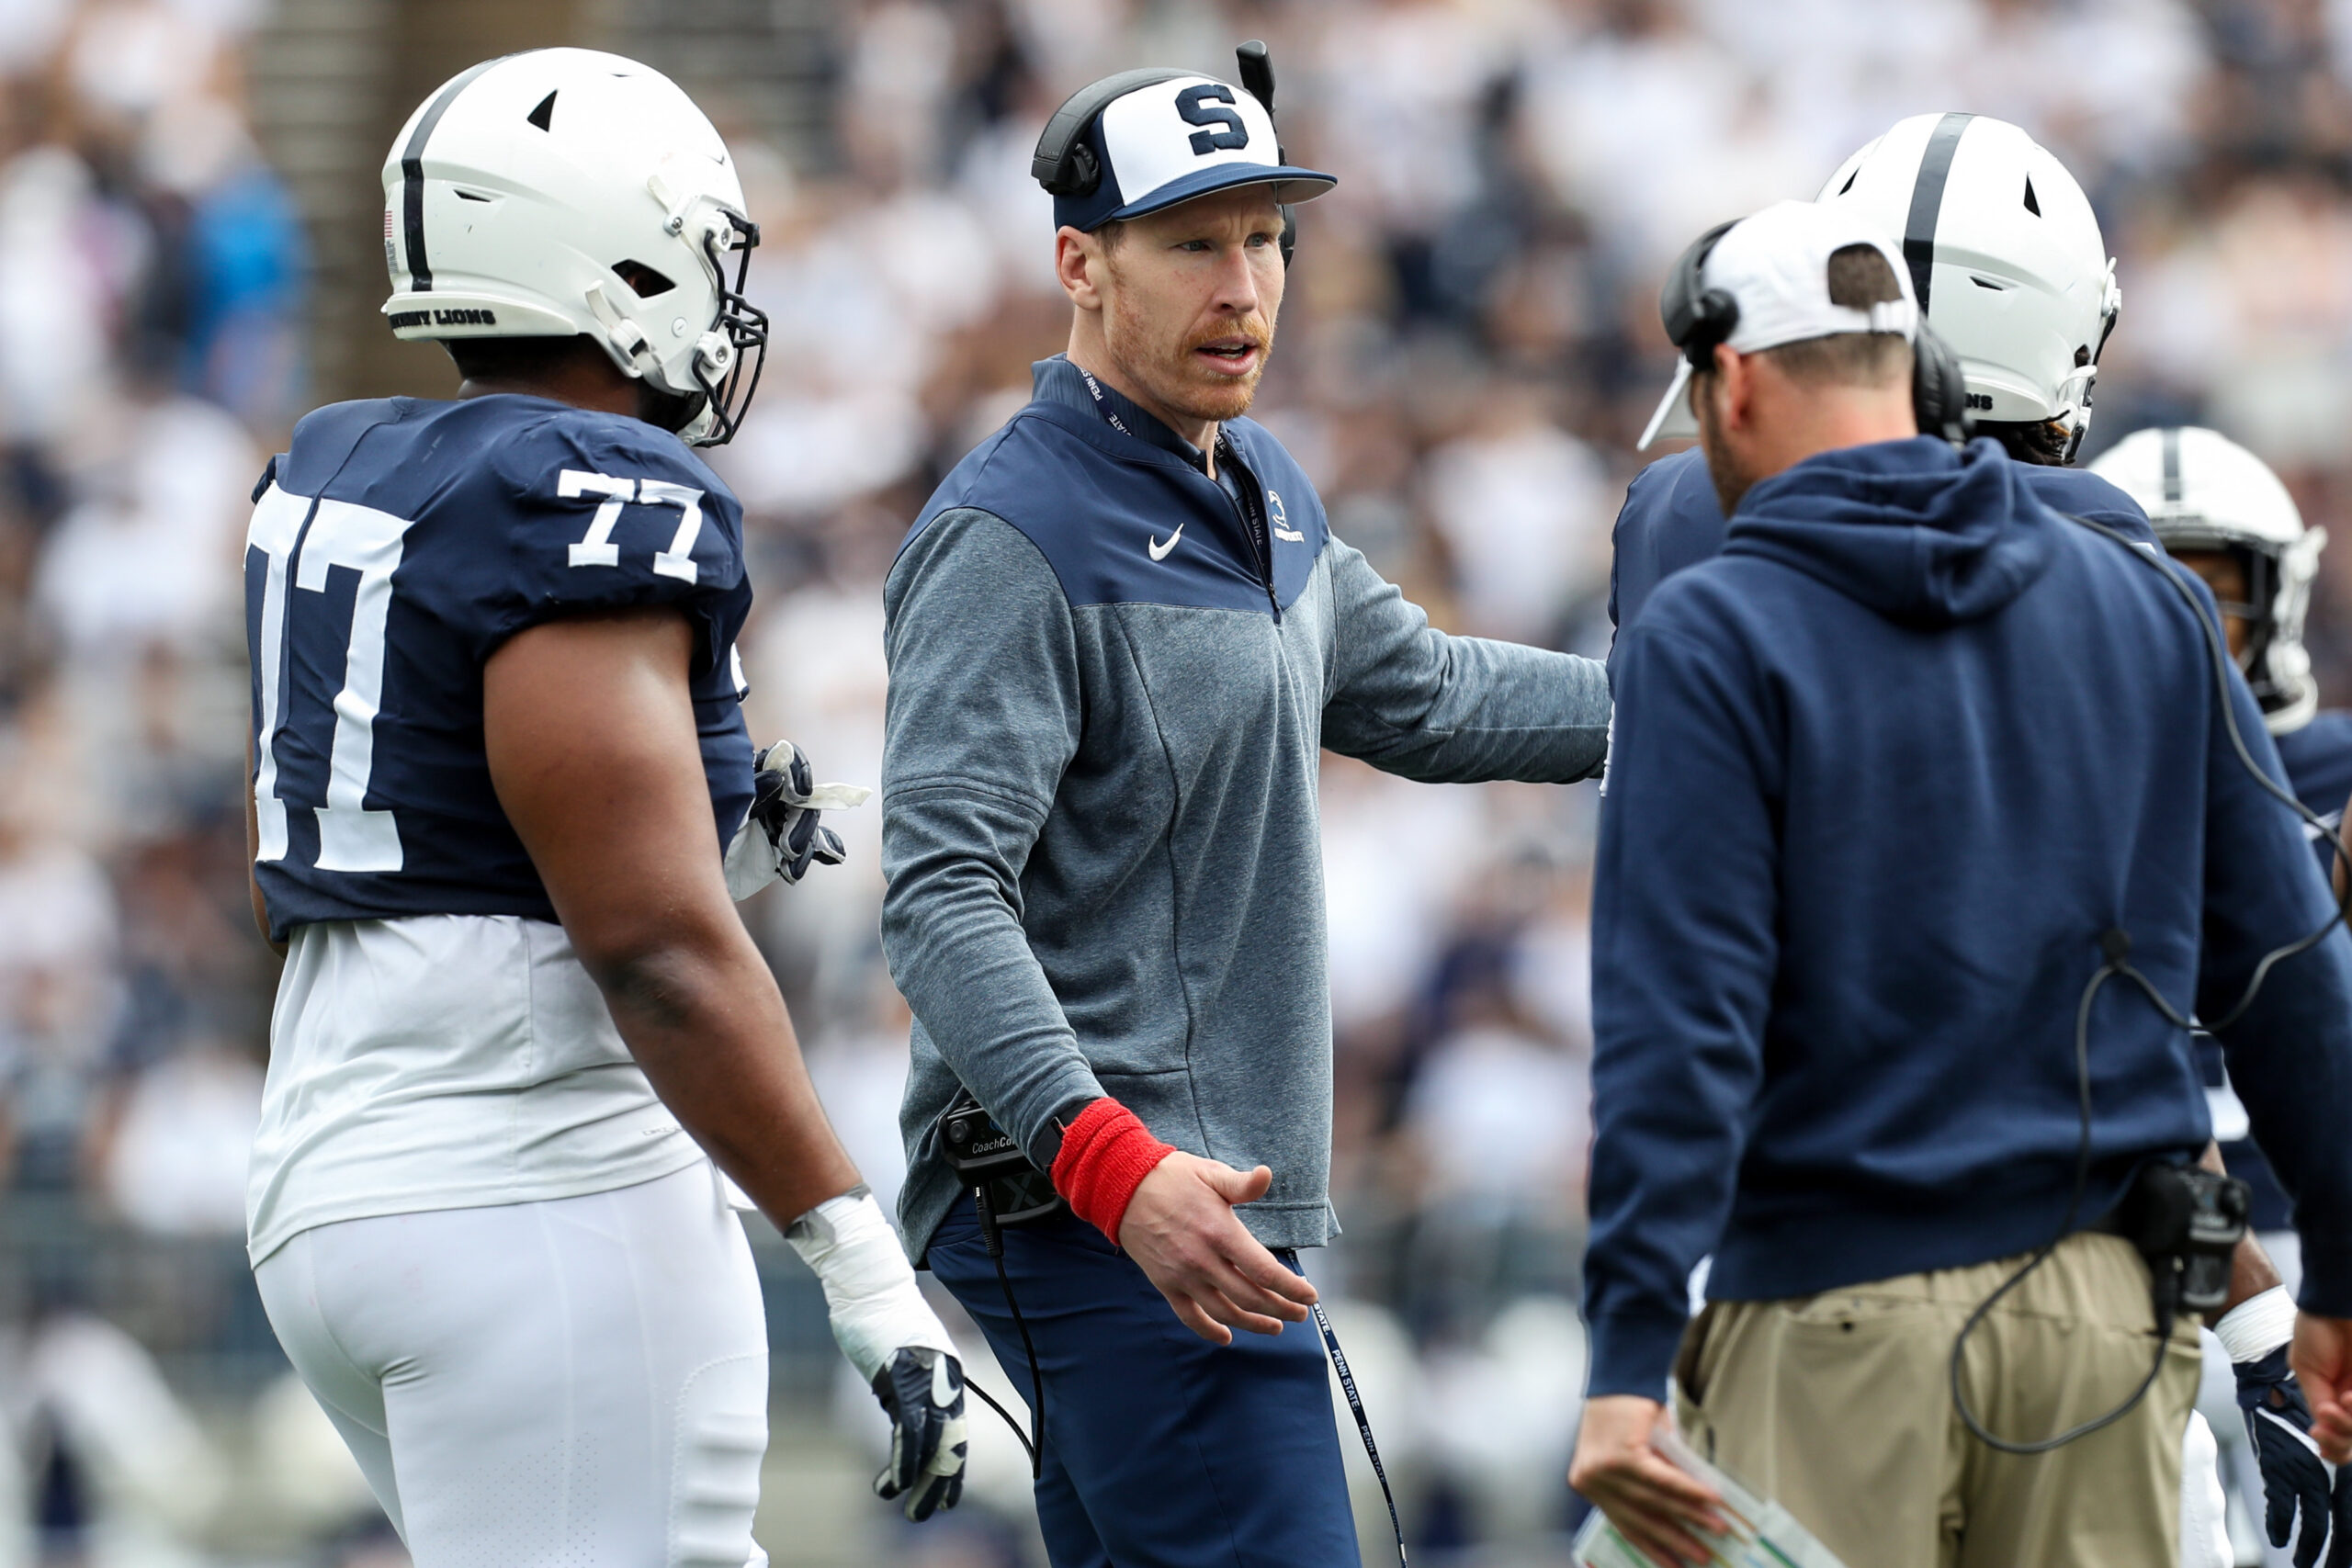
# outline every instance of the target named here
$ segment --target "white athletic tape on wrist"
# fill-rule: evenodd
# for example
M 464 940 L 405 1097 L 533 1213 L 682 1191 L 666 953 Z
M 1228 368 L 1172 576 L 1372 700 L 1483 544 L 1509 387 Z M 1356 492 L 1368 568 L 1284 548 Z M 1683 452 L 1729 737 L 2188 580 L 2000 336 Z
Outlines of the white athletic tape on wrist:
M 2239 1304 L 2213 1325 L 2212 1331 L 2222 1343 L 2233 1364 L 2259 1360 L 2293 1338 L 2297 1312 L 2295 1303 L 2284 1286 L 2269 1289 Z
M 954 1343 L 922 1295 L 895 1230 L 872 1194 L 864 1192 L 831 1199 L 795 1221 L 785 1235 L 822 1283 L 835 1340 L 862 1380 L 869 1382 L 900 1348 L 920 1347 L 955 1353 Z

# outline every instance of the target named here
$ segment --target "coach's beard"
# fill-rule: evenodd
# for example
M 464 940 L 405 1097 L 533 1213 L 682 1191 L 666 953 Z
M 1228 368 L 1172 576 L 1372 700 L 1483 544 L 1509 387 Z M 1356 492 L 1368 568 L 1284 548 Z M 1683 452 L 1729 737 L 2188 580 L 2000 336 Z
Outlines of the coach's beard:
M 1244 415 L 1250 408 L 1272 345 L 1273 322 L 1261 313 L 1194 332 L 1171 348 L 1148 344 L 1142 322 L 1115 309 L 1106 321 L 1106 346 L 1114 361 L 1165 407 L 1184 418 L 1217 423 Z M 1246 344 L 1246 370 L 1222 371 L 1206 362 L 1211 346 L 1237 344 Z

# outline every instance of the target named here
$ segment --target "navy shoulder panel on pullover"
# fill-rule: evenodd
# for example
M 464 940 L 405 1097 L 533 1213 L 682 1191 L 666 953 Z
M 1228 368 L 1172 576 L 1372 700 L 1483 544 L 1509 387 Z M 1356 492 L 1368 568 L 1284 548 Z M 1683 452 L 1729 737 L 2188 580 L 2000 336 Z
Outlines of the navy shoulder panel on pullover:
M 2352 797 L 2352 712 L 2328 711 L 2317 714 L 2302 727 L 2274 738 L 2289 784 L 2304 806 L 2340 831 L 2347 797 Z M 2256 1141 L 2235 1136 L 2217 1125 L 2224 1161 L 2231 1174 L 2247 1181 L 2253 1192 L 2249 1222 L 2257 1232 L 2283 1229 L 2292 1224 L 2292 1204 Z M 2210 1089 L 2220 1089 L 2227 1082 L 2222 1050 L 2209 1039 L 2199 1041 L 2199 1057 Z M 2306 828 L 2324 874 L 2331 870 L 2335 849 L 2324 837 Z M 2242 1124 L 2243 1109 L 2232 1094 L 2220 1096 L 2216 1124 L 2227 1116 L 2233 1127 Z
M 1611 625 L 1621 629 L 1632 624 L 1658 585 L 1674 573 L 1716 554 L 1723 547 L 1727 527 L 1701 449 L 1693 447 L 1653 462 L 1634 478 L 1614 527 L 1610 604 Z M 2018 476 L 2037 498 L 2058 512 L 2084 517 L 2140 538 L 2154 539 L 2143 509 L 2110 481 L 2086 469 L 2014 464 Z M 1613 648 L 1609 660 L 1612 672 L 1617 660 Z
M 1287 609 L 1304 590 L 1329 539 L 1328 523 L 1315 487 L 1286 450 L 1255 422 L 1242 417 L 1222 423 L 1223 445 L 1247 467 L 1264 496 L 1263 534 L 1225 489 L 1163 443 L 1114 430 L 1086 393 L 1082 371 L 1059 358 L 1036 367 L 1037 398 L 952 469 L 910 530 L 910 543 L 943 513 L 969 507 L 1000 517 L 1028 537 L 1047 558 L 1072 606 L 1131 604 L 1241 610 Z M 1263 562 L 1271 550 L 1271 586 Z
M 2262 790 L 2233 752 L 2194 606 L 2211 602 L 2151 545 L 2123 543 L 2059 516 L 1990 442 L 1961 452 L 1918 438 L 1820 455 L 1751 490 L 1720 554 L 1666 582 L 1623 637 L 1614 742 L 1596 869 L 1594 970 L 1596 1145 L 1586 1308 L 1595 1334 L 1592 1393 L 1660 1393 L 1685 1314 L 1688 1271 L 1712 1247 L 1715 1297 L 1770 1300 L 2028 1252 L 2057 1233 L 2070 1196 L 2078 1135 L 2074 1024 L 2106 931 L 2128 933 L 2132 961 L 2178 1012 L 2222 1018 L 2263 955 L 2321 927 L 2331 908 L 2298 819 Z M 2352 1115 L 2352 943 L 2341 931 L 2274 970 L 2255 1005 L 2222 1037 L 2233 1082 L 2301 1212 L 2308 1308 L 2352 1311 L 2352 1154 L 2335 1131 Z M 2208 1139 L 2207 1102 L 2187 1037 L 2125 984 L 2103 989 L 2091 1013 L 2092 1171 L 2080 1217 L 2100 1213 L 2145 1159 L 2191 1157 Z M 2222 683 L 2248 751 L 2275 776 L 2278 760 L 2243 680 Z
M 1342 539 L 1329 537 L 1312 484 L 1263 430 L 1238 419 L 1222 427 L 1211 481 L 1199 449 L 1060 358 L 1035 367 L 1036 400 L 942 482 L 883 585 L 889 687 L 882 775 L 883 948 L 916 1021 L 901 1123 L 910 1154 L 900 1229 L 917 1256 L 962 1191 L 937 1149 L 936 1116 L 967 1087 L 1035 1159 L 1050 1164 L 1063 1112 L 1102 1095 L 1118 1099 L 1166 1143 L 1245 1168 L 1263 1163 L 1275 1173 L 1268 1196 L 1239 1210 L 1243 1224 L 1269 1247 L 1320 1246 L 1329 1237 L 1330 1021 L 1316 772 L 1326 749 L 1418 780 L 1568 782 L 1595 773 L 1606 753 L 1606 675 L 1592 660 L 1441 632 Z

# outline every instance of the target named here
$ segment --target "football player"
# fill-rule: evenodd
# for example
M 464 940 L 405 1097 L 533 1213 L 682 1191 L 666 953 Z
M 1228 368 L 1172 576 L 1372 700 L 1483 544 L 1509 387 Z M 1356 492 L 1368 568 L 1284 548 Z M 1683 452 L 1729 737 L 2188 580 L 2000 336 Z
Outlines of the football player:
M 2229 649 L 2263 710 L 2290 787 L 2306 807 L 2339 829 L 2352 778 L 2352 713 L 2322 710 L 2301 635 L 2325 530 L 2307 525 L 2287 488 L 2260 458 L 2214 430 L 2187 427 L 2139 430 L 2089 466 L 2141 504 L 2168 552 L 2200 576 L 2213 592 Z M 2328 1479 L 2293 1413 L 2301 1395 L 2290 1386 L 2274 1404 L 2260 1384 L 2247 1396 L 2247 1368 L 2281 1359 L 2273 1314 L 2271 1337 L 2224 1337 L 2238 1376 L 2253 1450 L 2263 1470 L 2299 1476 L 2291 1512 L 2279 1487 L 2271 1485 L 2269 1509 L 2253 1485 L 2242 1486 L 2273 1541 L 2269 1561 L 2309 1568 L 2328 1529 Z M 2229 1086 L 2216 1043 L 2199 1041 L 2215 1127 L 2228 1169 L 2254 1190 L 2250 1219 L 2290 1292 L 2301 1275 L 2291 1202 L 2249 1134 L 2247 1113 Z M 2338 1481 L 2332 1511 L 2346 1541 L 2329 1560 L 2332 1568 L 2352 1554 L 2352 1482 Z M 2312 833 L 2322 865 L 2334 874 L 2338 858 L 2332 842 Z M 2303 1516 L 2298 1551 L 2290 1557 L 2286 1533 L 2297 1512 Z
M 456 1564 L 725 1565 L 763 1562 L 751 1534 L 766 1429 L 766 1328 L 738 1194 L 771 1215 L 823 1280 L 837 1340 L 894 1420 L 894 1457 L 876 1486 L 917 1519 L 957 1499 L 965 1454 L 962 1371 L 885 1218 L 823 1118 L 776 987 L 730 898 L 840 854 L 816 811 L 855 792 L 819 792 L 795 748 L 751 748 L 735 643 L 749 607 L 739 503 L 691 448 L 726 440 L 754 388 L 764 322 L 741 293 L 755 232 L 727 147 L 684 92 L 632 60 L 559 48 L 488 61 L 448 81 L 410 117 L 383 167 L 389 325 L 401 339 L 442 342 L 463 378 L 456 399 L 347 401 L 309 414 L 257 485 L 244 570 L 253 699 L 251 829 L 255 917 L 286 957 L 249 1195 L 250 1254 L 271 1323 L 422 1568 Z

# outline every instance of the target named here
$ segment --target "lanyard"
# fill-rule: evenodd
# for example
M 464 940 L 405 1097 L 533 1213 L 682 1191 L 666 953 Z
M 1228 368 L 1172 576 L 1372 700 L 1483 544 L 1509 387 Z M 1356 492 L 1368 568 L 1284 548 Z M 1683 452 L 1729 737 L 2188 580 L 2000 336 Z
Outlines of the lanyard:
M 1320 1302 L 1311 1306 L 1312 1316 L 1328 1350 L 1329 1360 L 1337 1374 L 1371 1463 L 1381 1486 L 1390 1516 L 1401 1568 L 1409 1568 L 1396 1506 L 1371 1426 L 1350 1367 Z M 1296 1267 L 1296 1252 L 1286 1248 L 1280 1256 Z

